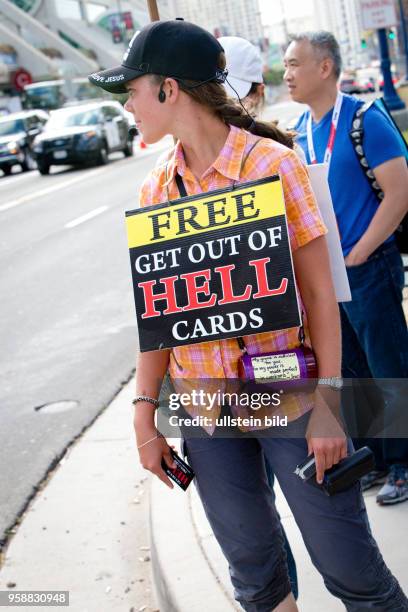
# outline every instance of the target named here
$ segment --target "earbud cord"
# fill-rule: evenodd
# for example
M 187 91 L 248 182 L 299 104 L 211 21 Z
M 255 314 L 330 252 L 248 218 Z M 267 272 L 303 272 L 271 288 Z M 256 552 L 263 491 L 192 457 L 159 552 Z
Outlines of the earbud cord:
M 243 104 L 240 97 L 238 93 L 228 80 L 225 71 L 223 74 L 224 81 L 226 81 L 236 95 L 239 103 L 242 108 L 246 114 L 251 120 L 251 124 L 249 125 L 247 129 L 250 130 L 254 127 L 255 123 L 255 119 L 248 111 Z M 179 79 L 174 79 L 181 83 L 187 89 L 191 90 L 196 88 L 206 83 L 214 80 L 213 76 L 212 78 L 206 80 L 191 86 L 187 85 L 183 80 Z M 164 84 L 165 80 L 162 81 L 161 88 Z
M 231 89 L 233 90 L 237 97 L 239 103 L 242 108 L 245 112 L 247 116 L 251 119 L 251 123 L 248 127 L 247 129 L 250 130 L 254 127 L 255 123 L 255 119 L 248 111 L 243 104 L 240 97 L 238 93 L 228 80 L 227 78 L 225 79 Z

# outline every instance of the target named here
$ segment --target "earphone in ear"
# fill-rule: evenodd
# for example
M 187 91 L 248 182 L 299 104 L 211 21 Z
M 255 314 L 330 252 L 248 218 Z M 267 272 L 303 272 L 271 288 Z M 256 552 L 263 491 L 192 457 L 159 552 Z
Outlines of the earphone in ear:
M 161 88 L 158 95 L 158 99 L 160 103 L 164 103 L 166 99 L 166 95 L 165 91 Z

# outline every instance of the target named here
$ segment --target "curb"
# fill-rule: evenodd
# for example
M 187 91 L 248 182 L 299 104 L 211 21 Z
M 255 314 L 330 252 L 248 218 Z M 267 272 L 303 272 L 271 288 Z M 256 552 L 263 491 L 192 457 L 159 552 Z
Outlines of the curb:
M 203 606 L 212 612 L 227 612 L 235 608 L 225 593 L 219 580 L 211 568 L 201 549 L 194 525 L 189 503 L 192 491 L 186 493 L 175 489 L 171 490 L 157 479 L 153 479 L 151 486 L 150 501 L 150 542 L 153 574 L 157 598 L 161 612 L 202 612 Z M 167 507 L 167 512 L 162 510 Z

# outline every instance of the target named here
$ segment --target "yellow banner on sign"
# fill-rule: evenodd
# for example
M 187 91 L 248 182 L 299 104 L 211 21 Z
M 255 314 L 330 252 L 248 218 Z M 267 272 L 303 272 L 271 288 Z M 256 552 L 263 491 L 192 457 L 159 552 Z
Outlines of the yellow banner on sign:
M 231 190 L 225 190 L 198 198 L 189 198 L 182 202 L 165 206 L 153 207 L 139 211 L 126 217 L 126 222 L 129 248 L 151 245 L 173 239 L 178 239 L 219 229 L 223 227 L 232 227 L 285 214 L 285 205 L 280 178 L 276 176 L 276 180 L 267 179 L 265 183 L 254 185 L 252 184 Z

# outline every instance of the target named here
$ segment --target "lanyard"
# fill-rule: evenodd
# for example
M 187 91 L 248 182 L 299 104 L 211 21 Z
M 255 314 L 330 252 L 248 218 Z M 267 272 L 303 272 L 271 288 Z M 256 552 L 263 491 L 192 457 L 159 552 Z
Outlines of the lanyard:
M 337 95 L 335 104 L 332 115 L 330 133 L 324 157 L 324 163 L 330 164 L 339 118 L 343 100 L 343 95 L 340 91 Z M 307 122 L 307 138 L 308 150 L 311 163 L 313 164 L 317 163 L 317 161 L 313 143 L 312 126 L 312 119 L 310 111 Z

